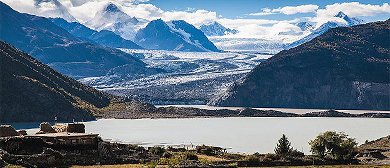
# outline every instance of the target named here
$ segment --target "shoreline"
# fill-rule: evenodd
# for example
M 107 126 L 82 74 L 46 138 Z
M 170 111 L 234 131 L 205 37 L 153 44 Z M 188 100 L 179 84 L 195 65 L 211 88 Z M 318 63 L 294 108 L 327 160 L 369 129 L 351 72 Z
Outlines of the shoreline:
M 213 107 L 194 105 L 196 106 L 170 105 L 164 106 L 156 106 L 152 109 L 144 110 L 146 109 L 124 110 L 115 110 L 107 111 L 95 118 L 100 119 L 104 118 L 125 119 L 138 119 L 149 118 L 153 119 L 172 118 L 208 118 L 235 117 L 336 117 L 359 118 L 390 118 L 390 111 L 372 111 L 358 110 L 362 113 L 356 113 L 342 112 L 347 110 L 340 111 L 336 110 L 326 110 L 306 109 L 305 112 L 295 113 L 278 110 L 265 108 L 258 109 L 260 108 L 228 107 Z M 299 111 L 303 109 L 290 109 L 292 110 Z
M 247 108 L 259 110 L 270 110 L 279 111 L 287 113 L 303 114 L 316 111 L 316 112 L 332 110 L 330 109 L 321 109 L 301 108 L 297 108 L 277 107 L 244 107 L 224 106 L 211 106 L 204 104 L 200 105 L 196 104 L 192 105 L 184 105 L 169 104 L 165 105 L 153 105 L 158 108 L 163 107 L 174 107 L 191 108 L 195 108 L 213 110 L 219 110 L 223 109 L 234 110 L 241 110 Z M 359 109 L 331 109 L 333 110 L 341 112 L 354 114 L 373 113 L 390 113 L 390 111 L 383 110 L 379 110 Z

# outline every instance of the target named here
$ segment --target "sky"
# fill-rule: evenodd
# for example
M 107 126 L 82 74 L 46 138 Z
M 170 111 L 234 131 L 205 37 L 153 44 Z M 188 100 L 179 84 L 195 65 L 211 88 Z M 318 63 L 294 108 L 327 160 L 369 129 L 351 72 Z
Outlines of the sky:
M 202 9 L 210 11 L 216 11 L 218 15 L 231 19 L 238 18 L 255 18 L 276 19 L 293 18 L 296 16 L 290 15 L 268 15 L 261 17 L 252 17 L 246 14 L 262 12 L 262 9 L 266 8 L 270 9 L 274 9 L 286 6 L 293 6 L 306 5 L 310 4 L 317 5 L 321 9 L 325 8 L 325 6 L 337 3 L 343 3 L 358 2 L 362 4 L 381 5 L 384 3 L 389 3 L 389 0 L 346 0 L 342 1 L 338 0 L 323 0 L 319 1 L 307 0 L 272 0 L 274 1 L 264 0 L 197 0 L 151 0 L 145 3 L 150 3 L 166 11 L 170 11 L 172 10 L 179 11 L 186 10 L 190 8 L 195 9 Z M 369 17 L 370 21 L 374 21 L 380 17 Z M 309 13 L 305 16 L 311 16 Z M 390 16 L 388 13 L 387 17 Z
M 237 29 L 240 33 L 236 35 L 243 38 L 254 37 L 271 37 L 281 32 L 294 32 L 299 35 L 299 31 L 295 24 L 302 21 L 307 21 L 318 27 L 322 24 L 328 21 L 341 21 L 334 17 L 340 10 L 349 16 L 359 18 L 369 22 L 381 20 L 386 20 L 390 18 L 390 6 L 388 0 L 362 0 L 354 1 L 348 0 L 344 1 L 328 0 L 315 1 L 303 0 L 274 0 L 270 1 L 260 0 L 39 0 L 45 2 L 38 5 L 34 2 L 38 0 L 1 0 L 18 11 L 48 17 L 58 17 L 58 9 L 53 2 L 57 1 L 73 16 L 80 22 L 84 23 L 92 19 L 97 11 L 102 9 L 109 3 L 113 3 L 120 7 L 128 15 L 149 20 L 159 19 L 160 18 L 166 21 L 175 20 L 184 20 L 198 27 L 203 24 L 207 24 L 216 21 L 229 28 Z

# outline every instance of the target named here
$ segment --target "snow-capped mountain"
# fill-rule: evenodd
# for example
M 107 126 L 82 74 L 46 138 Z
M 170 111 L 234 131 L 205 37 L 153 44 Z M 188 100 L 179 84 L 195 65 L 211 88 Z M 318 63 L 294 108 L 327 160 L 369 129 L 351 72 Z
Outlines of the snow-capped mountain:
M 68 22 L 65 20 L 61 18 L 50 18 L 51 21 L 58 26 L 66 30 L 74 36 L 86 41 L 91 41 L 98 44 L 110 47 L 119 48 L 138 49 L 143 48 L 139 46 L 130 40 L 123 39 L 122 37 L 108 30 L 103 30 L 99 31 L 93 30 L 77 22 Z
M 351 18 L 341 11 L 336 15 L 334 17 L 343 19 L 343 22 L 329 21 L 323 24 L 312 32 L 312 33 L 305 37 L 299 40 L 294 42 L 287 46 L 287 49 L 295 47 L 309 41 L 322 34 L 328 30 L 332 28 L 341 27 L 348 27 L 364 23 L 364 21 L 360 19 L 356 18 Z
M 97 12 L 93 18 L 84 24 L 98 31 L 103 30 L 109 30 L 117 34 L 126 39 L 132 40 L 134 37 L 138 29 L 145 25 L 146 21 L 137 19 L 137 18 L 129 16 L 129 15 L 124 12 L 116 5 L 112 3 L 109 3 L 108 5 L 101 10 Z
M 64 19 L 70 22 L 74 22 L 77 21 L 69 12 L 66 7 L 61 4 L 58 0 L 33 0 L 34 6 L 37 10 L 33 10 L 29 12 L 29 13 L 40 16 L 49 17 L 59 17 Z M 50 8 L 45 8 L 45 6 L 50 6 Z
M 313 25 L 307 22 L 300 22 L 294 25 L 298 26 L 302 31 L 309 31 L 313 29 L 314 28 Z
M 136 35 L 134 42 L 143 47 L 147 49 L 169 50 L 172 51 L 219 51 L 216 47 L 203 33 L 203 32 L 196 28 L 192 25 L 182 20 L 171 21 L 167 23 L 160 19 L 151 21 L 145 28 L 139 30 Z
M 200 26 L 200 30 L 207 36 L 222 36 L 230 34 L 234 34 L 238 33 L 238 31 L 234 29 L 230 29 L 225 27 L 219 23 L 215 21 L 213 23 L 209 24 L 207 24 Z
M 344 19 L 347 23 L 345 26 L 352 26 L 364 23 L 364 20 L 357 18 L 352 18 L 348 16 L 344 13 L 341 10 L 337 15 L 333 16 L 336 17 Z

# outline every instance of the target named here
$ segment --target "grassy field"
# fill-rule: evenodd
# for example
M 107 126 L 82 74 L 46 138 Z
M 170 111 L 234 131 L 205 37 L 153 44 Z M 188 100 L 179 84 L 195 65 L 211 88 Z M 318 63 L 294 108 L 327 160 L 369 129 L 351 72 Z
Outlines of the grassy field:
M 328 165 L 326 166 L 302 166 L 284 167 L 279 167 L 282 168 L 390 168 L 390 165 Z M 73 166 L 70 168 L 147 168 L 147 166 L 142 164 L 126 164 L 122 165 L 102 165 L 84 166 Z M 18 166 L 7 166 L 4 168 L 22 168 L 24 167 Z M 166 166 L 156 166 L 159 167 L 168 167 Z
M 330 165 L 328 166 L 300 166 L 286 167 L 282 167 L 285 168 L 390 168 L 390 165 Z M 101 168 L 138 168 L 147 167 L 146 165 L 138 164 L 128 164 L 124 165 L 112 165 L 88 166 L 73 166 L 70 168 L 96 168 L 94 167 Z M 160 167 L 164 167 L 166 166 L 162 166 Z M 157 167 L 159 167 L 158 165 Z
M 85 166 L 73 166 L 70 168 L 139 168 L 146 167 L 145 165 L 141 164 L 124 164 L 122 165 L 101 165 Z

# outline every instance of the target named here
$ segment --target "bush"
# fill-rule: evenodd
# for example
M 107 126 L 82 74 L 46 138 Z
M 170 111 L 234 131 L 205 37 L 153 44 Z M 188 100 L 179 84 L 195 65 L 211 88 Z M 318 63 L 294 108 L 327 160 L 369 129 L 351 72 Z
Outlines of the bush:
M 289 156 L 294 157 L 304 157 L 305 156 L 304 153 L 295 149 L 291 151 L 289 155 Z
M 183 152 L 188 151 L 184 148 L 174 148 L 170 146 L 166 149 L 169 151 L 174 152 Z
M 150 153 L 157 155 L 161 155 L 160 156 L 165 152 L 167 151 L 165 149 L 161 147 L 155 146 L 156 147 L 151 147 L 148 149 Z
M 173 155 L 169 152 L 164 152 L 162 155 L 162 157 L 167 158 L 171 158 Z
M 264 159 L 269 161 L 278 160 L 280 159 L 279 155 L 270 153 L 269 153 L 265 154 L 265 155 Z
M 183 154 L 183 158 L 186 160 L 198 160 L 198 156 L 195 154 L 191 152 L 186 152 Z
M 197 146 L 196 149 L 197 153 L 202 154 L 209 155 L 207 156 L 212 156 L 217 155 L 217 153 L 222 151 L 222 148 L 218 147 L 216 147 L 203 145 L 201 146 Z
M 251 167 L 256 166 L 260 166 L 260 162 L 261 164 L 259 157 L 258 157 L 255 155 L 250 155 L 246 157 L 245 160 L 247 163 L 246 167 L 247 166 L 253 166 Z
M 357 153 L 356 150 L 357 146 L 357 142 L 353 138 L 349 138 L 348 135 L 347 135 L 342 132 L 338 133 L 334 131 L 328 131 L 324 133 L 317 136 L 316 139 L 310 141 L 309 143 L 311 146 L 311 150 L 310 150 L 313 154 L 317 155 L 322 158 L 328 157 L 332 159 L 339 160 L 348 160 L 352 159 Z

